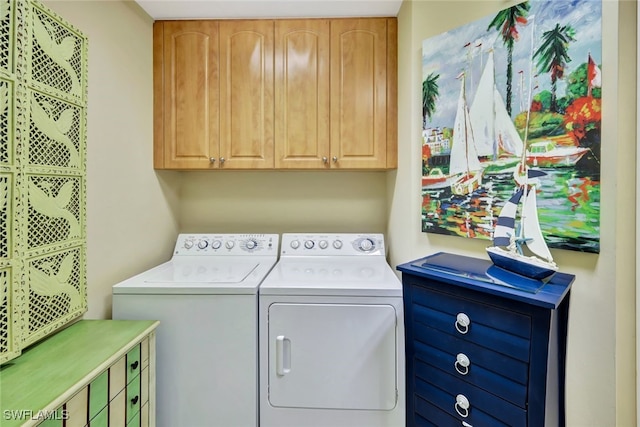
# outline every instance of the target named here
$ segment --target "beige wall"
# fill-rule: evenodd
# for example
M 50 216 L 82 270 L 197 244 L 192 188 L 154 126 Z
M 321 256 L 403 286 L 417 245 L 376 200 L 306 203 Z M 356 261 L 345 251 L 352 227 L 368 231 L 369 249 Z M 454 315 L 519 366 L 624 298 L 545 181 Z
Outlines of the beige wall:
M 109 318 L 111 314 L 111 285 L 170 258 L 178 227 L 177 217 L 179 174 L 156 174 L 152 168 L 152 21 L 134 2 L 108 1 L 54 1 L 43 2 L 85 34 L 89 41 L 88 135 L 87 142 L 87 235 L 88 311 L 85 318 Z
M 603 90 L 606 96 L 603 100 L 602 170 L 601 251 L 600 255 L 557 250 L 553 254 L 562 271 L 577 275 L 571 296 L 567 364 L 567 406 L 569 427 L 635 426 L 635 239 L 634 235 L 635 211 L 634 185 L 635 163 L 635 56 L 636 3 L 631 1 L 603 1 Z M 491 14 L 516 2 L 494 1 L 405 1 L 399 15 L 399 167 L 397 173 L 389 175 L 387 183 L 390 202 L 388 237 L 391 248 L 391 263 L 395 265 L 438 251 L 446 251 L 484 258 L 486 242 L 420 233 L 420 185 L 421 77 L 421 48 L 422 40 Z
M 169 258 L 177 231 L 210 232 L 362 231 L 386 232 L 392 266 L 440 250 L 485 258 L 485 242 L 420 233 L 420 96 L 421 78 L 420 57 L 422 40 L 492 13 L 510 4 L 504 1 L 404 1 L 399 18 L 399 170 L 392 172 L 244 172 L 204 173 L 154 172 L 152 168 L 152 21 L 134 3 L 118 1 L 71 1 L 49 0 L 44 2 L 89 36 L 88 241 L 89 318 L 109 318 L 111 303 L 111 284 Z M 603 39 L 604 89 L 609 96 L 603 100 L 603 139 L 607 145 L 602 161 L 601 253 L 597 255 L 555 250 L 554 255 L 562 270 L 578 276 L 572 291 L 569 333 L 567 398 L 569 427 L 635 426 L 635 330 L 634 247 L 635 200 L 631 197 L 635 170 L 635 54 L 636 1 L 605 0 Z

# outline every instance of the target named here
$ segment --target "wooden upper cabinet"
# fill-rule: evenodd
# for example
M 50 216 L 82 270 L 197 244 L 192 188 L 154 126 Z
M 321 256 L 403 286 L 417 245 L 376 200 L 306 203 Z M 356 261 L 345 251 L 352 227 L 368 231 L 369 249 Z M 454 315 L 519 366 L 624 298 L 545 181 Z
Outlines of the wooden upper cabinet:
M 284 20 L 275 22 L 275 135 L 276 139 L 275 152 L 275 167 L 282 169 L 298 168 L 311 169 L 322 169 L 330 167 L 330 100 L 329 60 L 330 52 L 330 20 L 310 20 Z
M 274 20 L 231 20 L 219 22 L 220 50 L 220 158 L 221 168 L 246 168 L 257 169 L 274 167 L 274 65 L 273 58 L 274 36 Z
M 219 110 L 218 97 L 219 85 L 218 62 L 218 24 L 214 21 L 155 21 L 154 26 L 154 167 L 161 169 L 206 169 L 217 166 L 212 160 L 219 158 Z
M 345 18 L 334 19 L 157 21 L 154 25 L 154 168 L 161 169 L 391 169 L 397 167 L 397 18 Z
M 339 19 L 331 21 L 331 155 L 332 167 L 351 169 L 369 168 L 374 169 L 395 168 L 397 161 L 397 114 L 396 99 L 397 75 L 396 66 L 397 22 L 395 18 L 378 18 L 374 19 Z

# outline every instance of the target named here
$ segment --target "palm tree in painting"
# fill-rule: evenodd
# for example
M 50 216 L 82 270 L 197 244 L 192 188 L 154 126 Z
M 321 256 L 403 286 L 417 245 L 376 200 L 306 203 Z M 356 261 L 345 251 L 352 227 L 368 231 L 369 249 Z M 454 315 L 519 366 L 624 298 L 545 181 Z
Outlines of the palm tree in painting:
M 431 72 L 423 82 L 422 87 L 422 102 L 423 124 L 423 128 L 426 128 L 426 124 L 429 117 L 430 118 L 436 109 L 436 101 L 439 95 L 439 89 L 437 81 L 440 76 Z
M 499 31 L 503 42 L 507 49 L 507 72 L 506 95 L 506 108 L 509 115 L 511 115 L 512 109 L 512 88 L 513 66 L 513 51 L 515 42 L 518 40 L 519 36 L 517 25 L 526 25 L 527 21 L 527 17 L 530 7 L 528 1 L 503 10 L 498 13 L 487 27 L 487 31 L 493 28 Z
M 549 31 L 543 33 L 541 46 L 535 51 L 533 58 L 538 58 L 537 67 L 539 72 L 546 72 L 550 73 L 551 81 L 551 91 L 552 95 L 550 109 L 553 112 L 557 112 L 557 100 L 556 96 L 557 80 L 564 78 L 565 65 L 572 60 L 568 54 L 569 43 L 576 40 L 574 39 L 575 31 L 570 25 L 561 26 L 557 23 L 555 28 Z

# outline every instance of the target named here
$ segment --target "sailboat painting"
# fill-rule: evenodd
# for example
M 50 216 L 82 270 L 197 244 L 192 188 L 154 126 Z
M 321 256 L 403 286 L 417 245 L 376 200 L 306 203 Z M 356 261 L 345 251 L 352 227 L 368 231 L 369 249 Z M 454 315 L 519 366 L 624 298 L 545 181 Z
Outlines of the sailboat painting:
M 421 194 L 422 232 L 493 241 L 487 251 L 496 265 L 530 265 L 527 277 L 548 278 L 556 269 L 548 248 L 600 253 L 600 182 L 602 65 L 602 0 L 529 0 L 499 11 L 463 26 L 424 40 L 422 46 L 422 134 L 420 150 L 422 171 Z

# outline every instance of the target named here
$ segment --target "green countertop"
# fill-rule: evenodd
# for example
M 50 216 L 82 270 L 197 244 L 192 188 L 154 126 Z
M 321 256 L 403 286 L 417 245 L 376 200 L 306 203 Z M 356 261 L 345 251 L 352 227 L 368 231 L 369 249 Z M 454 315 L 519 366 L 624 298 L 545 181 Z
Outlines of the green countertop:
M 159 322 L 155 321 L 111 320 L 81 320 L 28 348 L 18 357 L 8 362 L 0 367 L 0 427 L 10 427 L 33 423 L 32 416 L 36 417 L 39 411 L 51 411 L 57 408 L 89 381 L 107 368 L 116 361 L 137 343 L 156 328 Z M 79 389 L 70 391 L 74 386 Z

